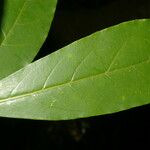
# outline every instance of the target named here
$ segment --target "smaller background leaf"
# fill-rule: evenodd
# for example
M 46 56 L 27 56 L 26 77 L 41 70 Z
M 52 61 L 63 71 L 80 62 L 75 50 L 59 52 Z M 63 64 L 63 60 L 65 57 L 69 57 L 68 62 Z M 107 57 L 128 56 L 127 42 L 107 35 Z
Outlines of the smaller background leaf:
M 32 61 L 39 50 L 44 41 L 47 36 L 48 31 L 54 15 L 57 0 L 42 0 L 44 1 L 38 0 L 5 0 L 3 6 L 3 10 L 2 14 L 3 14 L 1 22 L 0 37 L 0 79 L 4 78 L 5 77 L 26 65 Z

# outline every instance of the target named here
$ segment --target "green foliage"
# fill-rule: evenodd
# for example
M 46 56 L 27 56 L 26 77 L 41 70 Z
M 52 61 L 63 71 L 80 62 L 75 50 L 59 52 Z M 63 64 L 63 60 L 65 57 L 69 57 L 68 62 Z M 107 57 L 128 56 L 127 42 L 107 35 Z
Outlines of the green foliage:
M 43 0 L 45 1 L 35 0 L 30 1 L 26 0 L 5 0 L 4 7 L 4 12 L 2 17 L 0 37 L 0 95 L 0 116 L 7 117 L 35 119 L 48 120 L 56 120 L 73 119 L 112 113 L 143 105 L 149 104 L 150 100 L 150 29 L 150 20 L 147 19 L 131 21 L 114 26 L 93 34 L 75 42 L 33 63 L 29 64 L 32 61 L 39 50 L 47 35 L 53 17 L 56 4 L 56 0 Z
M 23 118 L 49 120 L 55 120 L 72 119 L 93 116 L 112 113 L 147 104 L 150 102 L 150 40 L 149 42 L 150 32 L 149 28 L 150 24 L 150 19 L 144 19 L 142 20 L 137 20 L 124 23 L 114 26 L 93 34 L 87 37 L 77 41 L 35 62 L 30 64 L 6 78 L 2 79 L 0 82 L 0 116 L 8 117 Z
M 33 59 L 39 50 L 46 37 L 53 17 L 56 4 L 56 0 L 42 0 L 44 1 L 38 0 L 4 0 L 4 10 L 1 23 L 0 38 L 0 79 L 1 79 L 9 75 L 14 72 L 30 63 Z

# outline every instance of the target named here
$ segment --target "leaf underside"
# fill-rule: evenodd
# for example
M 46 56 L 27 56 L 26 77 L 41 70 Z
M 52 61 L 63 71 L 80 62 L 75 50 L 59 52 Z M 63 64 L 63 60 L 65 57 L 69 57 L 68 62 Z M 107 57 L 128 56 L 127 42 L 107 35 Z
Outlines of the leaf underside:
M 0 29 L 0 79 L 1 79 L 9 75 L 14 72 L 30 63 L 32 61 L 39 50 L 46 37 L 48 33 L 49 28 L 52 21 L 56 5 L 56 0 L 42 0 L 44 1 L 38 0 L 5 0 L 4 3 L 4 7 L 1 24 Z
M 150 20 L 138 20 L 126 22 L 113 27 L 108 28 L 77 41 L 31 64 L 6 78 L 0 81 L 0 116 L 9 117 L 34 119 L 51 120 L 56 120 L 73 119 L 99 115 L 107 114 L 116 112 L 143 105 L 150 103 L 150 26 Z

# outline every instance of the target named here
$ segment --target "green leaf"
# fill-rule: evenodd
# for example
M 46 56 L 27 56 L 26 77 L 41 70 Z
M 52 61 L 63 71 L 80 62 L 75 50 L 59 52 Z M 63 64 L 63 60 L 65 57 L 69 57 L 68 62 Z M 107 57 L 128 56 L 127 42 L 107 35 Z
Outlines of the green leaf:
M 50 120 L 72 119 L 93 116 L 112 113 L 120 111 L 150 103 L 150 20 L 136 20 L 128 22 L 103 30 L 81 40 L 77 41 L 70 45 L 46 57 L 31 64 L 8 77 L 4 79 L 0 82 L 0 116 L 22 118 Z
M 55 9 L 56 4 L 56 0 L 5 0 L 4 3 L 4 10 L 2 18 L 2 22 L 0 30 L 0 79 L 1 79 L 16 71 L 31 62 L 39 50 L 46 37 L 48 33 L 49 27 L 52 21 Z

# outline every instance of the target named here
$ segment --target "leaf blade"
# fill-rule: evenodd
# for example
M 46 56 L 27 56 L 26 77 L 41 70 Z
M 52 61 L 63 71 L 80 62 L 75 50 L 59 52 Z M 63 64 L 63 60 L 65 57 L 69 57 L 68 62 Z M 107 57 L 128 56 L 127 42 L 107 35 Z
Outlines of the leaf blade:
M 138 106 L 150 103 L 150 79 L 149 75 L 150 65 L 150 54 L 149 31 L 150 20 L 140 20 L 138 21 L 132 21 L 118 25 L 99 32 L 78 41 L 26 67 L 0 82 L 0 116 L 19 117 L 34 119 L 58 120 L 65 119 L 72 119 L 112 113 Z
M 18 1 L 14 0 L 10 1 L 6 0 L 4 4 L 4 11 L 1 28 L 0 39 L 0 57 L 1 55 L 0 64 L 1 71 L 0 74 L 0 79 L 1 79 L 16 71 L 31 62 L 39 50 L 46 37 L 48 33 L 49 27 L 52 21 L 53 16 L 56 5 L 56 0 L 49 1 L 47 0 L 42 1 L 38 0 L 31 0 L 33 1 L 27 0 L 22 0 Z

